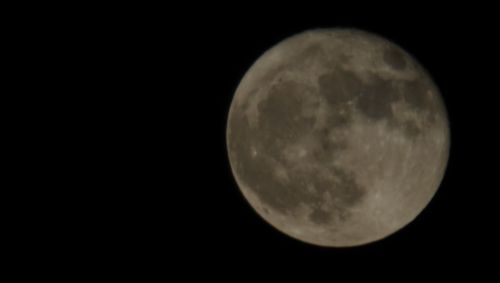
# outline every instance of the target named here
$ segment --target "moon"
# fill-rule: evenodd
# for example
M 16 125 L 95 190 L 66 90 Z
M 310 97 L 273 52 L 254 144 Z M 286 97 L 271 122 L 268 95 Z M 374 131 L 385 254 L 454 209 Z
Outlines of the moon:
M 446 108 L 437 87 L 423 67 L 410 54 L 394 43 L 378 35 L 359 30 L 339 28 L 308 30 L 285 39 L 274 46 L 257 59 L 241 80 L 232 100 L 227 121 L 226 138 L 228 157 L 235 180 L 245 199 L 262 218 L 278 230 L 291 237 L 310 244 L 328 247 L 346 247 L 363 245 L 386 238 L 413 221 L 428 204 L 438 189 L 445 172 L 449 152 L 450 136 Z

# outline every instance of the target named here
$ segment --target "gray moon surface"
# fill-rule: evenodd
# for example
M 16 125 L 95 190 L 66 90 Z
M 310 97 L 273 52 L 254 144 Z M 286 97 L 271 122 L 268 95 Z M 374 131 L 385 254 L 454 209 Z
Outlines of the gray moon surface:
M 279 42 L 257 59 L 241 80 L 232 101 L 227 122 L 226 139 L 230 165 L 237 184 L 246 200 L 263 219 L 280 231 L 293 238 L 315 245 L 331 247 L 346 247 L 367 244 L 387 237 L 405 226 L 417 217 L 436 193 L 444 175 L 448 159 L 450 140 L 449 127 L 446 109 L 438 89 L 426 71 L 410 54 L 394 43 L 378 35 L 354 29 L 316 29 L 302 32 Z

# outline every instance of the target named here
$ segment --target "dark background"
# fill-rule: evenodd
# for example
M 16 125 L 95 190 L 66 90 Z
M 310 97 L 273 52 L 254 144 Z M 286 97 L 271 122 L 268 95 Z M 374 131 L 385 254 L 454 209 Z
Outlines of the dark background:
M 35 108 L 47 104 L 30 124 L 43 129 L 32 137 L 39 161 L 29 164 L 34 168 L 50 168 L 49 173 L 40 175 L 36 181 L 49 189 L 35 191 L 31 196 L 34 203 L 44 199 L 37 212 L 29 215 L 30 223 L 42 223 L 23 236 L 35 247 L 43 247 L 43 252 L 38 254 L 40 261 L 60 246 L 59 260 L 79 258 L 87 268 L 136 270 L 140 267 L 153 274 L 175 272 L 187 277 L 240 272 L 236 282 L 247 274 L 262 276 L 265 271 L 281 274 L 307 273 L 336 280 L 340 274 L 378 276 L 407 271 L 405 276 L 426 275 L 430 271 L 467 271 L 479 275 L 489 274 L 498 254 L 497 183 L 497 110 L 498 52 L 496 22 L 492 7 L 401 3 L 397 6 L 368 6 L 364 3 L 349 9 L 336 3 L 271 6 L 254 3 L 144 7 L 122 4 L 109 7 L 72 7 L 55 16 L 42 14 L 19 35 L 30 42 L 20 45 L 27 61 L 34 66 L 28 72 L 47 75 L 40 79 L 21 83 L 37 88 L 33 99 L 25 99 Z M 277 231 L 258 216 L 242 196 L 231 173 L 225 142 L 226 121 L 232 97 L 242 77 L 254 61 L 267 49 L 287 37 L 308 28 L 351 27 L 375 33 L 395 42 L 414 56 L 428 71 L 441 91 L 448 111 L 451 129 L 451 151 L 447 170 L 440 189 L 426 209 L 404 229 L 378 242 L 354 248 L 322 248 L 294 240 Z M 57 168 L 48 167 L 46 160 L 55 160 Z

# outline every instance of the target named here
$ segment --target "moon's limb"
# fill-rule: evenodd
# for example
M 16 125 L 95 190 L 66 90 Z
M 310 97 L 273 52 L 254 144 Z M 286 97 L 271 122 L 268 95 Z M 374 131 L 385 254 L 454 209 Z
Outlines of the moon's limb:
M 261 56 L 244 76 L 235 94 L 228 118 L 227 141 L 230 164 L 237 182 L 246 199 L 264 219 L 281 231 L 297 239 L 322 246 L 352 246 L 371 242 L 386 237 L 412 221 L 428 203 L 436 191 L 443 176 L 448 157 L 449 133 L 446 112 L 437 89 L 421 66 L 401 48 L 377 36 L 356 30 L 333 29 L 308 31 L 284 40 Z

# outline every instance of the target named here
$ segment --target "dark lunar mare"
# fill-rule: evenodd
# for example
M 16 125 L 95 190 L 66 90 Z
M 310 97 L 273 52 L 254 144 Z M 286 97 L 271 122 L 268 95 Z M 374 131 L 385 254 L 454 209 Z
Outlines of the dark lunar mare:
M 336 168 L 330 165 L 328 156 L 342 149 L 342 144 L 333 142 L 328 137 L 331 131 L 331 125 L 343 125 L 342 121 L 337 121 L 335 115 L 330 116 L 328 125 L 320 129 L 313 129 L 315 119 L 301 115 L 305 97 L 302 85 L 296 83 L 284 81 L 271 88 L 269 96 L 258 105 L 259 119 L 257 126 L 251 128 L 243 109 L 236 109 L 232 115 L 229 126 L 230 130 L 228 139 L 231 157 L 235 162 L 236 171 L 241 181 L 245 183 L 249 189 L 253 191 L 263 203 L 282 213 L 293 213 L 301 204 L 310 207 L 313 211 L 310 215 L 310 220 L 316 223 L 326 223 L 333 220 L 344 220 L 348 213 L 347 209 L 360 201 L 365 193 L 365 189 L 356 184 L 353 174 L 340 168 Z M 295 143 L 298 139 L 311 134 L 314 140 L 319 140 L 318 144 L 312 148 L 312 159 L 307 162 L 319 167 L 298 166 L 284 157 L 282 153 L 286 146 Z M 275 167 L 280 163 L 287 171 L 290 180 L 286 182 L 279 180 L 271 169 Z M 334 199 L 327 211 L 323 208 L 326 202 L 325 195 L 327 191 Z M 329 176 L 323 175 L 321 168 L 326 168 Z M 256 149 L 257 154 L 252 156 L 252 147 Z M 314 191 L 308 189 L 312 184 Z

